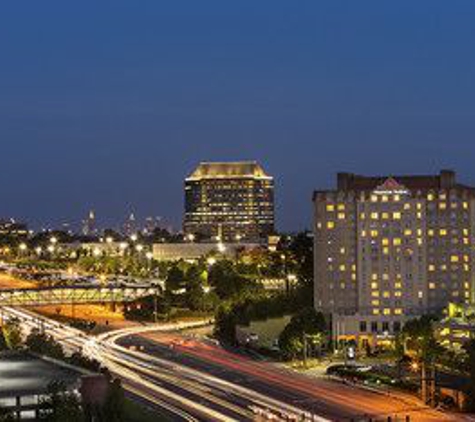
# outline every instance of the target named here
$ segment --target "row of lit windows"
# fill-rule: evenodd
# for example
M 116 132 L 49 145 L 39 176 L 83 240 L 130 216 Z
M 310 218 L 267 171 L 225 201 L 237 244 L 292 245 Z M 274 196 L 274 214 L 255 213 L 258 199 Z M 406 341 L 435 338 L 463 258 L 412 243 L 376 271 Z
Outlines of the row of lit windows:
M 392 314 L 392 310 L 390 308 L 378 309 L 380 308 L 375 308 L 372 313 L 374 314 L 372 315 L 380 315 L 381 313 L 384 315 L 390 315 Z M 403 314 L 403 310 L 399 308 L 397 308 L 393 310 L 394 315 L 401 315 Z

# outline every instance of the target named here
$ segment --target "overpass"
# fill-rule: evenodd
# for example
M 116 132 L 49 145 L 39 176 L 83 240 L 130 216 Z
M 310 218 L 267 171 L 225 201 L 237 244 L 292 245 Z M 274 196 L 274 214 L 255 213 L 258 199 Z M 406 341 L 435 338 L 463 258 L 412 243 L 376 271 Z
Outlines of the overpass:
M 123 286 L 119 285 L 101 286 L 80 285 L 72 286 L 46 287 L 19 289 L 10 289 L 0 290 L 0 306 L 8 306 L 12 307 L 27 306 L 35 306 L 65 304 L 117 303 L 124 302 L 130 302 L 142 297 L 161 294 L 161 289 L 159 286 L 147 284 L 132 284 Z

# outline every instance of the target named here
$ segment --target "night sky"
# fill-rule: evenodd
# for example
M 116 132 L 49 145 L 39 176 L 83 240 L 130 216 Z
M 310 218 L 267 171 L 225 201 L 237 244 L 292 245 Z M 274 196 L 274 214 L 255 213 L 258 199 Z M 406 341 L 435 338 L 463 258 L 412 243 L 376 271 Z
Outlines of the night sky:
M 3 1 L 0 7 L 0 215 L 26 219 L 34 226 L 78 221 L 93 207 L 102 225 L 118 224 L 133 210 L 139 216 L 160 215 L 179 227 L 183 205 L 182 180 L 200 160 L 226 160 L 257 159 L 275 178 L 279 229 L 296 230 L 310 226 L 312 189 L 332 187 L 336 171 L 351 171 L 370 174 L 431 173 L 443 168 L 455 168 L 464 182 L 475 184 L 475 4 L 474 0 L 362 1 L 314 0 L 164 1 L 156 0 L 66 1 Z

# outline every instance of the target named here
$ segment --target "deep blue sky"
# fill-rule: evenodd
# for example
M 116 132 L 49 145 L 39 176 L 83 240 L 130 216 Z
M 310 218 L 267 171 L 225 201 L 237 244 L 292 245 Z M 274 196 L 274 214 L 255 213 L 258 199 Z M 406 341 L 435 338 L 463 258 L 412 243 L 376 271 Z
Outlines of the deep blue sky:
M 475 2 L 471 0 L 344 1 L 290 0 L 190 1 L 128 0 L 64 2 L 66 1 L 4 1 L 0 6 L 0 215 L 24 218 L 35 224 L 79 220 L 93 207 L 104 224 L 120 222 L 131 209 L 139 215 L 162 215 L 178 226 L 182 211 L 182 180 L 200 160 L 258 159 L 276 179 L 279 228 L 292 231 L 310 225 L 312 189 L 332 186 L 335 172 L 344 170 L 365 173 L 426 173 L 445 167 L 456 168 L 465 182 L 475 183 Z

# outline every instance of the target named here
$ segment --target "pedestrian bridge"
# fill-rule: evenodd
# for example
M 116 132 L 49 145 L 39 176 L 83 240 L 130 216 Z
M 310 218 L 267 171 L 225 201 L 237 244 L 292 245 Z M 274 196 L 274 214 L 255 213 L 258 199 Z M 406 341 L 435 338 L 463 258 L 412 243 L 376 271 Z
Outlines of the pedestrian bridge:
M 36 306 L 68 304 L 118 303 L 130 302 L 142 297 L 161 294 L 161 289 L 159 286 L 146 284 L 142 285 L 137 284 L 122 286 L 69 286 L 16 289 L 0 290 L 0 306 L 8 306 L 12 307 L 21 306 Z

